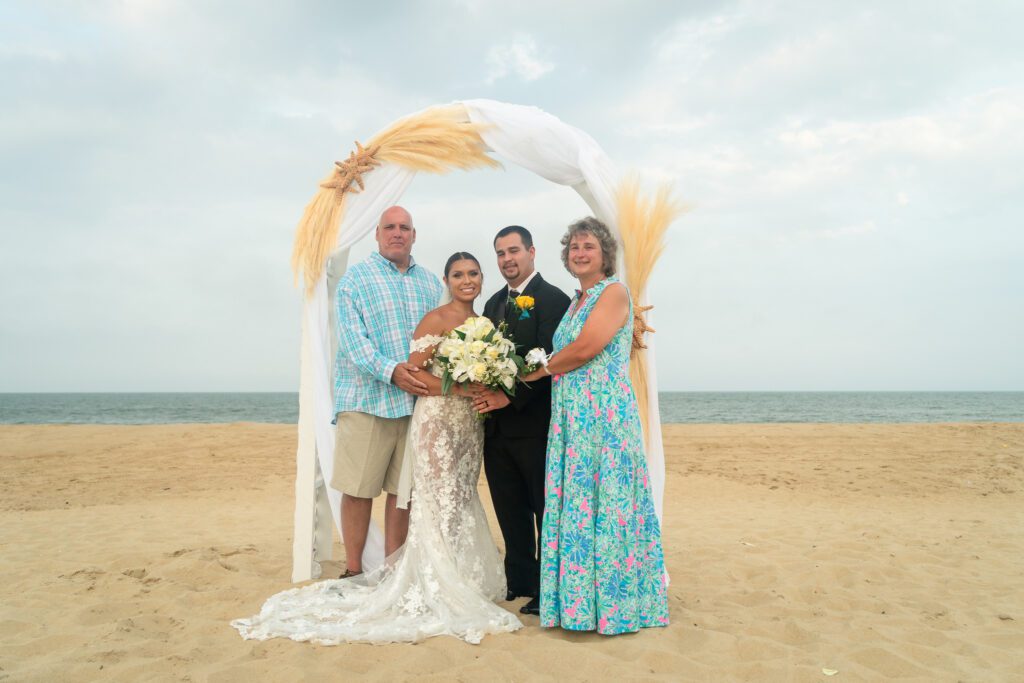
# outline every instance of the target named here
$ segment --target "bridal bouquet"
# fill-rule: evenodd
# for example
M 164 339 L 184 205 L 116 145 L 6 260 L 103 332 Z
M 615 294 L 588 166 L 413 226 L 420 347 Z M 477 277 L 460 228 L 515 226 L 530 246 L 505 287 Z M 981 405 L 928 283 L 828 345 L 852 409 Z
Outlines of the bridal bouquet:
M 521 373 L 530 373 L 534 368 L 516 353 L 515 343 L 507 334 L 504 322 L 497 327 L 485 316 L 470 318 L 445 335 L 424 337 L 413 342 L 412 351 L 421 351 L 435 344 L 435 350 L 431 363 L 442 371 L 442 392 L 448 394 L 454 384 L 476 382 L 493 389 L 500 389 L 510 396 L 514 395 L 516 378 Z

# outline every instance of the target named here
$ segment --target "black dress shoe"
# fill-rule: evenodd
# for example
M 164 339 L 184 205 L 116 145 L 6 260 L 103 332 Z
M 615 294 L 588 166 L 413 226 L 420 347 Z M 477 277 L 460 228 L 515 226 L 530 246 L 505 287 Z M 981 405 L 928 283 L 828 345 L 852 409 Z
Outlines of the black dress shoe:
M 536 596 L 536 592 L 518 593 L 511 589 L 507 589 L 505 601 L 512 601 L 519 598 L 525 597 L 529 597 L 531 598 Z
M 522 607 L 520 609 L 520 613 L 525 614 L 540 616 L 540 601 L 539 597 L 533 597 Z

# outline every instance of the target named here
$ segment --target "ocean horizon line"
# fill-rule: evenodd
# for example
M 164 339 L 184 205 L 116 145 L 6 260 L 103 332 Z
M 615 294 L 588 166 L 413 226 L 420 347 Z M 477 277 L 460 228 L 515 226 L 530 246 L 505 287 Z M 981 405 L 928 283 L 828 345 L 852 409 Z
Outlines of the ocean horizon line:
M 658 394 L 659 413 L 663 423 L 875 423 L 1024 422 L 1024 391 L 798 391 L 663 391 Z M 299 418 L 299 394 L 295 391 L 278 392 L 0 392 L 0 424 L 139 424 L 251 422 L 292 423 Z

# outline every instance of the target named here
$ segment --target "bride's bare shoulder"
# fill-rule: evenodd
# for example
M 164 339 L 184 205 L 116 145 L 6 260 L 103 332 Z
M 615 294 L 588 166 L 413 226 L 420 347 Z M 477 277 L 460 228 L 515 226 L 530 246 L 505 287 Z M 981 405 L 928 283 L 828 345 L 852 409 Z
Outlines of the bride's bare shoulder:
M 422 318 L 417 328 L 415 334 L 416 338 L 427 334 L 439 334 L 449 328 L 446 324 L 446 317 L 443 305 L 430 311 Z

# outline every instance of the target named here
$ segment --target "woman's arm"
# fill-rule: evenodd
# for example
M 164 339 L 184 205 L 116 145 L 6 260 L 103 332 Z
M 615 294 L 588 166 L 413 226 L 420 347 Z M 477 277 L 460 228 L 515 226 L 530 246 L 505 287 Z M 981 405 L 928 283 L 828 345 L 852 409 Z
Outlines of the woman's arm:
M 620 283 L 615 283 L 608 286 L 603 290 L 594 306 L 577 339 L 552 356 L 547 365 L 547 373 L 542 367 L 524 377 L 524 381 L 532 381 L 548 374 L 562 374 L 578 368 L 588 362 L 603 350 L 621 328 L 626 324 L 629 313 L 629 301 L 627 289 Z
M 411 352 L 408 359 L 409 363 L 424 370 L 416 376 L 428 387 L 424 395 L 433 396 L 443 396 L 441 378 L 435 376 L 427 368 L 428 363 L 433 357 L 437 345 L 432 345 L 427 348 L 419 351 Z M 418 339 L 429 335 L 442 336 L 448 331 L 443 328 L 441 316 L 430 312 L 421 321 L 414 332 L 413 339 Z M 469 388 L 459 384 L 451 386 L 450 395 L 467 396 L 471 395 Z

